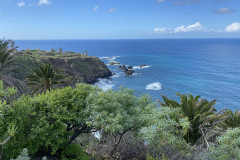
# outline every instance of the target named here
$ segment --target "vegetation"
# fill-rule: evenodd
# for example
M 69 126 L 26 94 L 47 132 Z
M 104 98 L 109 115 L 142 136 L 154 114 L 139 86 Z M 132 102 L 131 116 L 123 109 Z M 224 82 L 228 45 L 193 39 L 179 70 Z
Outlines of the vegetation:
M 11 102 L 11 98 L 16 92 L 16 91 L 14 87 L 9 88 L 5 88 L 2 81 L 0 81 L 0 109 L 1 107 L 0 114 L 0 129 L 2 132 L 1 131 L 0 141 L 0 145 L 2 150 L 1 152 L 0 159 L 2 158 L 2 154 L 3 148 L 14 135 L 15 134 L 17 129 L 14 123 L 10 123 L 8 126 L 7 124 L 5 130 L 4 128 L 4 121 L 6 117 L 4 115 L 3 108 L 5 111 L 8 106 L 7 104 L 10 100 Z
M 35 69 L 33 70 L 33 74 L 26 77 L 28 82 L 29 83 L 27 83 L 31 90 L 33 94 L 42 92 L 51 91 L 51 89 L 57 85 L 67 83 L 63 80 L 66 76 L 63 71 L 58 69 L 54 70 L 52 65 L 48 64 L 45 65 L 41 65 L 39 69 Z
M 186 139 L 186 135 L 192 130 L 192 124 L 194 124 L 181 107 L 164 106 L 160 108 L 147 96 L 143 96 L 139 98 L 135 97 L 132 90 L 122 88 L 120 91 L 103 91 L 93 86 L 85 84 L 77 84 L 75 88 L 68 87 L 53 90 L 33 96 L 24 96 L 10 103 L 5 107 L 1 106 L 1 112 L 4 117 L 1 122 L 1 135 L 5 135 L 9 127 L 13 124 L 17 130 L 14 134 L 14 138 L 9 139 L 3 146 L 3 153 L 4 159 L 16 158 L 21 153 L 23 148 L 27 148 L 29 153 L 29 157 L 60 157 L 63 159 L 80 159 L 79 157 L 91 158 L 88 154 L 100 158 L 109 159 L 132 159 L 136 158 L 141 159 L 173 159 L 223 159 L 231 157 L 239 159 L 239 128 L 222 129 L 222 133 L 209 139 L 207 134 L 201 135 L 198 143 L 192 144 Z M 188 101 L 202 102 L 198 101 L 196 97 L 189 95 Z M 214 131 L 222 125 L 211 123 Z M 211 102 L 207 102 L 208 106 L 214 108 Z M 90 136 L 94 133 L 98 133 L 98 137 Z M 2 86 L 2 92 L 7 91 L 12 89 L 4 89 Z M 221 123 L 226 124 L 226 119 Z M 225 115 L 226 111 L 221 114 Z M 218 120 L 214 118 L 213 121 Z M 201 116 L 206 114 L 200 114 Z
M 8 160 L 11 159 L 21 160 L 38 159 L 74 159 L 78 160 L 99 159 L 123 159 L 130 160 L 135 159 L 160 160 L 223 160 L 232 159 L 236 160 L 240 159 L 240 111 L 225 110 L 219 111 L 214 107 L 216 100 L 208 101 L 197 96 L 181 94 L 177 94 L 180 98 L 180 102 L 162 96 L 164 102 L 160 102 L 160 105 L 152 102 L 150 97 L 146 95 L 139 97 L 135 96 L 133 90 L 122 88 L 117 91 L 104 91 L 92 85 L 79 83 L 74 86 L 60 86 L 65 77 L 62 71 L 53 68 L 53 63 L 60 63 L 79 61 L 84 62 L 89 60 L 86 55 L 78 55 L 71 53 L 62 52 L 61 54 L 46 52 L 39 49 L 33 51 L 29 49 L 20 53 L 13 59 L 10 58 L 16 50 L 13 43 L 3 40 L 1 42 L 0 56 L 2 64 L 0 87 L 0 145 L 1 149 L 0 159 Z M 4 76 L 9 76 L 4 71 L 13 61 L 24 62 L 21 64 L 27 64 L 27 70 L 34 66 L 33 74 L 27 77 L 28 83 L 35 95 L 21 95 L 21 97 L 16 97 L 17 88 L 13 87 L 9 87 L 4 81 Z M 90 71 L 91 66 L 80 66 L 80 68 L 93 73 L 94 69 Z M 77 67 L 73 64 L 70 69 Z M 46 62 L 53 62 L 50 64 L 43 64 Z M 17 74 L 22 72 L 11 72 Z
M 20 51 L 16 52 L 15 60 L 17 64 L 21 64 L 21 65 L 12 69 L 11 72 L 8 72 L 9 76 L 13 77 L 22 81 L 26 82 L 26 76 L 31 75 L 33 69 L 36 69 L 43 65 L 47 64 L 51 64 L 55 70 L 56 69 L 63 70 L 67 76 L 65 80 L 70 83 L 68 85 L 74 86 L 77 83 L 92 83 L 96 82 L 97 78 L 101 78 L 111 76 L 111 72 L 103 62 L 99 58 L 80 54 L 81 53 L 69 52 L 65 51 L 60 54 L 59 52 L 54 52 L 54 53 L 37 49 L 36 50 Z
M 188 96 L 184 94 L 182 95 L 178 93 L 177 94 L 180 98 L 180 103 L 177 102 L 173 100 L 168 99 L 167 97 L 163 96 L 164 103 L 161 103 L 161 106 L 166 107 L 176 108 L 180 108 L 182 113 L 184 117 L 187 117 L 189 122 L 190 122 L 190 126 L 187 132 L 185 133 L 184 137 L 187 143 L 190 143 L 194 145 L 205 133 L 203 132 L 208 128 L 214 127 L 213 126 L 218 120 L 222 119 L 223 116 L 216 113 L 217 110 L 214 107 L 216 100 L 209 102 L 208 101 L 203 99 L 199 100 L 200 96 L 193 97 L 195 96 L 191 95 L 188 95 Z
M 0 78 L 3 82 L 9 86 L 14 86 L 22 93 L 27 91 L 27 87 L 26 86 L 23 82 L 18 79 L 15 78 L 8 73 L 17 65 L 15 60 L 14 58 L 16 54 L 14 52 L 16 51 L 17 47 L 14 46 L 14 41 L 2 39 L 1 41 L 0 39 Z
M 123 155 L 115 155 L 118 150 L 118 146 L 122 139 L 125 134 L 129 132 L 136 132 L 142 127 L 146 126 L 148 122 L 148 112 L 156 107 L 150 100 L 148 96 L 143 96 L 140 98 L 135 97 L 132 90 L 126 89 L 120 89 L 120 92 L 113 91 L 99 92 L 96 94 L 90 94 L 87 99 L 87 105 L 88 103 L 87 111 L 91 115 L 87 121 L 87 124 L 95 128 L 99 131 L 101 139 L 100 140 L 100 150 L 98 150 L 96 154 L 103 153 L 107 156 L 105 158 L 109 158 L 108 156 L 112 156 L 116 158 L 116 156 L 120 158 Z
M 235 128 L 240 127 L 240 111 L 238 111 L 232 112 L 231 110 L 227 110 L 225 113 L 228 117 L 224 122 L 224 124 L 223 124 L 225 128 Z

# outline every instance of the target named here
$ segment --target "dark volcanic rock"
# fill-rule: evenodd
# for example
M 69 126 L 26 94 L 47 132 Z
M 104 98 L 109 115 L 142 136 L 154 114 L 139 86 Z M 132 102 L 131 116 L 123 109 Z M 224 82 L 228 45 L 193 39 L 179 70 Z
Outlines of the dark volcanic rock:
M 120 65 L 120 63 L 118 62 L 109 62 L 109 65 Z
M 123 69 L 125 71 L 127 71 L 128 70 L 124 64 L 123 66 L 119 66 L 118 68 Z
M 140 65 L 140 68 L 146 67 L 148 65 Z
M 64 70 L 64 71 L 67 75 L 71 77 L 71 85 L 75 85 L 75 83 L 83 83 L 81 82 L 89 83 L 93 83 L 97 82 L 97 79 L 100 78 L 104 78 L 112 76 L 112 73 L 104 63 L 99 58 L 95 57 L 86 58 L 82 58 L 76 57 L 78 58 L 62 59 L 54 58 L 50 58 L 46 61 L 48 61 L 56 68 Z
M 128 70 L 124 72 L 126 73 L 125 74 L 127 75 L 131 75 L 135 72 L 132 70 Z

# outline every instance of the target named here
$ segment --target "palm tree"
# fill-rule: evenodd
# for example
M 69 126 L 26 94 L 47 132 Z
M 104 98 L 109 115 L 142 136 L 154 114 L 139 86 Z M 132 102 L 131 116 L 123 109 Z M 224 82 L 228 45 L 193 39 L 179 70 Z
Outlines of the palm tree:
M 238 110 L 234 112 L 233 113 L 230 109 L 225 112 L 225 113 L 227 116 L 226 120 L 224 121 L 223 126 L 225 129 L 229 128 L 233 128 L 240 127 L 240 111 Z
M 4 83 L 5 84 L 9 86 L 13 86 L 17 88 L 20 93 L 23 93 L 27 91 L 27 87 L 24 82 L 9 75 L 10 72 L 13 67 L 17 65 L 15 60 L 14 58 L 15 54 L 14 53 L 17 47 L 14 47 L 14 41 L 2 39 L 1 41 L 0 39 L 0 78 Z
M 56 70 L 54 70 L 52 65 L 48 64 L 40 66 L 40 68 L 36 69 L 33 70 L 33 74 L 26 77 L 28 82 L 28 86 L 29 86 L 33 94 L 36 93 L 44 92 L 48 90 L 49 91 L 56 85 L 67 83 L 64 80 L 65 76 L 66 77 L 63 71 L 58 69 Z
M 220 117 L 215 112 L 217 111 L 214 107 L 216 100 L 209 102 L 207 100 L 203 99 L 199 100 L 200 96 L 195 97 L 192 95 L 181 94 L 177 93 L 177 94 L 180 98 L 180 103 L 179 103 L 164 96 L 162 96 L 164 101 L 164 103 L 160 102 L 161 106 L 165 107 L 180 108 L 182 110 L 184 117 L 187 117 L 191 125 L 187 133 L 184 137 L 187 143 L 195 144 L 203 135 L 203 129 L 206 127 L 211 127 L 216 121 L 220 119 Z

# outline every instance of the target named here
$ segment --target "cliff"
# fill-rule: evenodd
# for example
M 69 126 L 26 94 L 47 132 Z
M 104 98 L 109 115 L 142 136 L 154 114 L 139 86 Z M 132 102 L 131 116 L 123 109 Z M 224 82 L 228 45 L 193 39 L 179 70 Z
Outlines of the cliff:
M 107 67 L 99 58 L 80 54 L 81 53 L 72 53 L 74 52 L 64 54 L 60 54 L 52 53 L 41 51 L 42 52 L 30 51 L 20 51 L 22 52 L 18 52 L 16 57 L 17 63 L 21 66 L 16 68 L 10 73 L 14 76 L 14 77 L 19 79 L 24 80 L 26 75 L 31 74 L 31 71 L 36 68 L 45 63 L 49 63 L 52 64 L 55 69 L 59 69 L 64 70 L 65 74 L 68 75 L 68 79 L 69 85 L 75 85 L 75 83 L 91 83 L 89 84 L 96 82 L 98 78 L 103 78 L 111 76 L 112 74 L 110 70 Z

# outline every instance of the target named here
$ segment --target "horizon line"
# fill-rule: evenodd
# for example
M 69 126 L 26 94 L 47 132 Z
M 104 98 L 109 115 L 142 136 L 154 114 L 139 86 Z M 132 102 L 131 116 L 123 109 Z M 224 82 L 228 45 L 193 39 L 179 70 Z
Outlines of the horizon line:
M 191 38 L 93 38 L 77 39 L 72 38 L 74 39 L 16 39 L 8 38 L 12 40 L 18 40 L 16 41 L 23 40 L 21 41 L 28 40 L 33 40 L 31 41 L 38 40 L 169 40 L 173 39 L 171 40 L 178 39 L 240 39 L 240 36 L 239 38 L 233 37 L 232 38 L 228 37 L 224 37 L 220 38 L 216 37 L 216 38 L 209 37 L 205 38 L 200 37 L 196 38 L 195 37 Z

